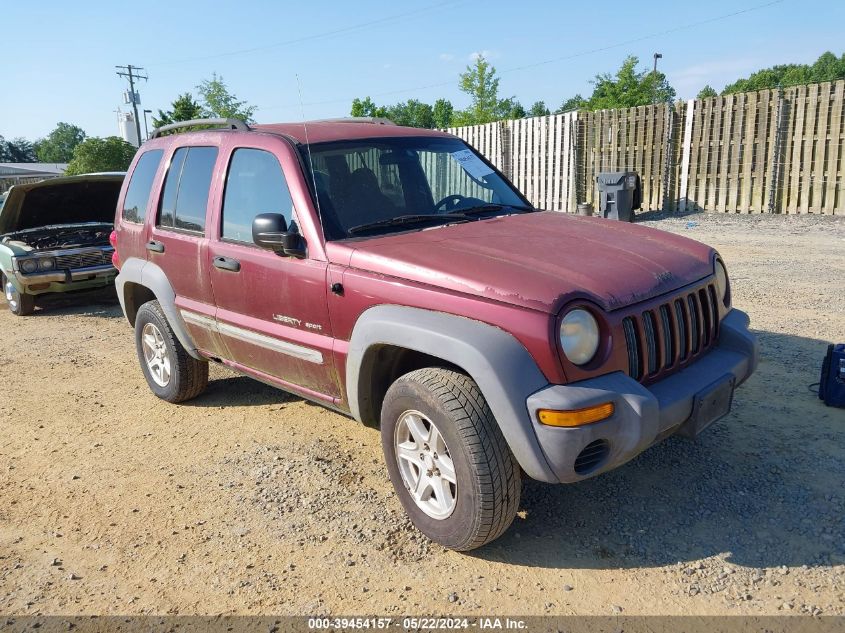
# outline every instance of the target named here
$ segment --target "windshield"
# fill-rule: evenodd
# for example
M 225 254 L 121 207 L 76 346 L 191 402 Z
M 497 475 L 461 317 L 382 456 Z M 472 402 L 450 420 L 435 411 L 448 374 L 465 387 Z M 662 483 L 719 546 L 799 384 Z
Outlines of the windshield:
M 531 210 L 526 200 L 468 146 L 458 139 L 423 137 L 396 137 L 315 144 L 310 148 L 324 231 L 327 241 L 368 234 L 380 234 L 460 221 L 469 221 L 468 211 L 473 212 L 472 219 L 477 219 L 485 213 L 500 215 Z M 303 158 L 309 166 L 308 150 L 303 148 Z

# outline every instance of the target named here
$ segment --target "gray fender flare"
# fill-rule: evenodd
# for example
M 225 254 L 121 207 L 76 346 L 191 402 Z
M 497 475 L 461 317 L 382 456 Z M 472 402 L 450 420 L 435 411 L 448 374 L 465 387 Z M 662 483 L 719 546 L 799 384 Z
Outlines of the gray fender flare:
M 120 271 L 115 280 L 116 289 L 123 313 L 129 319 L 125 303 L 126 299 L 124 287 L 126 283 L 134 283 L 147 288 L 153 293 L 160 304 L 174 333 L 184 348 L 193 358 L 202 359 L 199 354 L 175 303 L 176 295 L 163 270 L 154 263 L 137 258 L 130 258 L 121 264 Z
M 511 450 L 525 472 L 534 479 L 551 482 L 557 481 L 540 448 L 526 403 L 527 396 L 546 386 L 548 382 L 527 350 L 509 333 L 485 323 L 445 313 L 401 306 L 383 305 L 368 309 L 358 318 L 350 340 L 346 368 L 346 388 L 351 413 L 358 421 L 362 421 L 359 383 L 363 361 L 368 348 L 380 345 L 394 345 L 440 358 L 463 369 L 477 383 L 489 405 Z

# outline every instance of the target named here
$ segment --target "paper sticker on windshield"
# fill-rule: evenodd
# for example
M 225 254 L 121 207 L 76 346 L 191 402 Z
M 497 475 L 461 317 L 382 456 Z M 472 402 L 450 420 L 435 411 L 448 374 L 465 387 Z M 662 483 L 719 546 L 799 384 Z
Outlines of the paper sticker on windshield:
M 459 163 L 468 174 L 474 178 L 479 179 L 493 172 L 493 169 L 486 164 L 470 150 L 462 150 L 452 153 L 453 158 Z

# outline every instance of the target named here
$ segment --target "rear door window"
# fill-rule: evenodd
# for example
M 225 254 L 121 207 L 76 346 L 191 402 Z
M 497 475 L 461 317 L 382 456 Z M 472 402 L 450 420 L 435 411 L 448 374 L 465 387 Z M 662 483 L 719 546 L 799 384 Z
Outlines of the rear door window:
M 290 227 L 293 215 L 293 205 L 289 190 L 280 164 L 276 156 L 267 151 L 247 148 L 235 149 L 231 159 L 227 178 L 224 198 L 221 237 L 226 240 L 248 243 L 252 243 L 252 223 L 256 215 L 263 213 L 278 213 L 283 215 Z
M 163 155 L 163 150 L 151 150 L 144 153 L 139 159 L 132 174 L 124 201 L 122 212 L 123 220 L 136 223 L 144 223 L 147 207 L 154 179 Z
M 170 228 L 204 234 L 209 191 L 218 152 L 217 147 L 187 147 L 177 149 L 173 156 L 163 192 L 158 226 L 162 228 Z

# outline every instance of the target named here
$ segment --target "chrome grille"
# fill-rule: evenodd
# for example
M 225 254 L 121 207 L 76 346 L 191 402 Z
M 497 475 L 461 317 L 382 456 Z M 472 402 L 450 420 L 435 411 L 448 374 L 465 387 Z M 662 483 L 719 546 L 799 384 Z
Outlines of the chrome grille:
M 69 254 L 56 257 L 56 268 L 59 270 L 72 270 L 91 267 L 100 266 L 111 263 L 111 249 L 107 250 L 100 250 Z
M 710 347 L 718 338 L 718 312 L 715 287 L 711 285 L 660 305 L 656 309 L 644 311 L 640 314 L 624 317 L 622 324 L 628 355 L 628 373 L 633 379 L 640 380 L 647 376 L 653 376 L 686 360 L 692 355 L 701 353 Z

